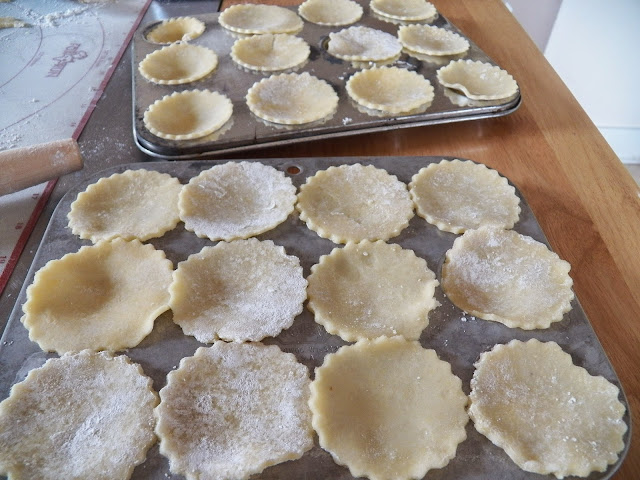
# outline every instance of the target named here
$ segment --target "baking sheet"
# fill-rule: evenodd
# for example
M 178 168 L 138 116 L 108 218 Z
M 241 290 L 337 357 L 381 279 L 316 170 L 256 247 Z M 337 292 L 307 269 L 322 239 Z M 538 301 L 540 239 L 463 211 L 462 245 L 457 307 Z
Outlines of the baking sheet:
M 495 344 L 506 343 L 515 338 L 525 341 L 531 338 L 556 342 L 572 356 L 574 363 L 585 368 L 593 375 L 601 375 L 621 389 L 620 399 L 627 408 L 624 419 L 629 428 L 624 437 L 625 447 L 618 462 L 603 473 L 592 473 L 589 480 L 610 478 L 622 462 L 630 441 L 629 407 L 617 377 L 577 300 L 561 322 L 553 323 L 549 329 L 529 331 L 508 328 L 500 323 L 481 320 L 467 315 L 452 304 L 438 286 L 435 298 L 442 304 L 429 315 L 430 321 L 419 340 L 424 347 L 435 349 L 440 358 L 450 363 L 454 374 L 461 378 L 465 394 L 469 394 L 473 367 L 481 352 L 491 349 Z M 11 385 L 24 379 L 29 370 L 40 366 L 54 354 L 44 354 L 36 344 L 29 341 L 27 331 L 20 322 L 21 306 L 25 300 L 25 289 L 32 282 L 35 272 L 51 259 L 56 259 L 89 243 L 71 234 L 66 216 L 78 193 L 102 177 L 132 169 L 144 168 L 172 174 L 183 183 L 219 162 L 207 161 L 153 162 L 117 166 L 91 177 L 69 191 L 60 202 L 52 217 L 0 344 L 0 400 L 8 396 Z M 540 475 L 521 471 L 504 452 L 475 431 L 471 420 L 466 427 L 468 438 L 458 446 L 457 455 L 445 468 L 429 471 L 426 479 L 541 479 Z M 185 336 L 167 312 L 157 320 L 153 331 L 140 345 L 125 352 L 152 378 L 156 391 L 165 386 L 167 373 L 177 366 L 181 358 L 192 355 L 201 344 L 191 337 Z M 298 188 L 310 176 L 333 165 L 358 163 L 369 164 L 385 169 L 407 184 L 422 167 L 447 157 L 341 157 L 337 158 L 263 159 L 258 161 L 272 166 L 287 173 Z M 324 357 L 346 343 L 314 322 L 312 314 L 305 308 L 290 328 L 274 338 L 266 339 L 264 343 L 278 345 L 282 350 L 293 353 L 308 368 L 313 379 L 313 369 L 321 365 Z M 257 237 L 272 240 L 300 259 L 306 277 L 321 255 L 327 254 L 337 245 L 313 232 L 294 214 L 278 227 Z M 444 257 L 457 235 L 440 231 L 416 215 L 405 230 L 390 241 L 412 250 L 425 260 L 441 282 L 440 270 Z M 319 447 L 316 439 L 316 446 L 300 459 L 271 467 L 251 479 L 352 479 L 348 470 L 335 464 L 329 454 Z M 148 242 L 165 252 L 174 265 L 213 243 L 185 230 L 181 222 L 176 229 Z M 183 478 L 169 472 L 167 460 L 159 454 L 157 443 L 149 452 L 145 463 L 137 467 L 132 478 L 137 479 Z M 519 192 L 522 211 L 514 230 L 548 244 L 528 204 Z
M 441 86 L 436 78 L 436 70 L 453 59 L 464 58 L 495 64 L 482 50 L 469 39 L 470 49 L 464 56 L 432 57 L 428 60 L 419 60 L 403 52 L 394 65 L 415 71 L 427 78 L 434 87 L 435 99 L 425 112 L 404 116 L 373 116 L 359 110 L 346 93 L 345 82 L 356 72 L 361 69 L 328 54 L 326 47 L 329 33 L 349 27 L 331 27 L 316 25 L 306 21 L 298 36 L 307 41 L 311 49 L 310 60 L 296 72 L 307 72 L 330 83 L 339 96 L 338 111 L 324 123 L 315 123 L 298 126 L 284 126 L 265 122 L 250 112 L 245 102 L 245 95 L 250 87 L 271 73 L 250 72 L 235 64 L 229 54 L 236 37 L 217 23 L 218 13 L 192 15 L 205 22 L 206 28 L 204 34 L 190 42 L 213 49 L 219 57 L 218 69 L 202 80 L 179 86 L 156 85 L 143 78 L 138 71 L 138 66 L 145 56 L 163 46 L 148 42 L 144 36 L 159 22 L 151 21 L 140 26 L 133 40 L 132 68 L 133 86 L 133 115 L 134 137 L 139 148 L 150 155 L 167 159 L 195 158 L 216 153 L 246 150 L 259 145 L 279 145 L 315 139 L 387 130 L 397 128 L 471 120 L 506 115 L 515 111 L 521 103 L 520 91 L 508 99 L 488 101 L 474 101 Z M 207 89 L 224 93 L 232 101 L 234 110 L 232 118 L 220 131 L 199 139 L 184 141 L 165 140 L 152 134 L 145 128 L 142 118 L 149 105 L 166 95 L 190 89 Z M 364 10 L 363 18 L 353 25 L 367 26 L 396 35 L 398 26 L 373 16 L 366 1 L 358 0 Z M 440 15 L 430 24 L 453 31 L 466 38 L 461 32 L 444 17 Z

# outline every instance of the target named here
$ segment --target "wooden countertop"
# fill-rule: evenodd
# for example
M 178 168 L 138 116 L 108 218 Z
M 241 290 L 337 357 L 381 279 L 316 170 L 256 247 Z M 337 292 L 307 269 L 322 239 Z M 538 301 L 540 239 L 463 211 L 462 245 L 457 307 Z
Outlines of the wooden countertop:
M 441 155 L 465 157 L 483 163 L 505 175 L 523 192 L 554 250 L 570 263 L 575 292 L 594 328 L 622 383 L 632 410 L 632 443 L 626 459 L 615 478 L 632 480 L 640 477 L 640 306 L 640 189 L 573 96 L 520 25 L 500 0 L 431 0 L 437 9 L 498 63 L 515 77 L 521 89 L 523 103 L 517 112 L 505 117 L 469 122 L 402 129 L 395 131 L 303 143 L 285 147 L 257 150 L 251 156 L 276 157 L 390 155 Z M 297 5 L 299 0 L 262 0 L 262 4 Z M 245 2 L 225 0 L 223 6 Z

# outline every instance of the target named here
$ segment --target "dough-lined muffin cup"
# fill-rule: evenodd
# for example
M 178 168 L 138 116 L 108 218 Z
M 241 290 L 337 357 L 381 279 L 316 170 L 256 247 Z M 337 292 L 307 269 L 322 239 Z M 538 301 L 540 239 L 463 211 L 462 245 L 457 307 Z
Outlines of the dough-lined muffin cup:
M 247 34 L 286 33 L 295 34 L 302 30 L 304 23 L 302 19 L 294 12 L 286 8 L 274 5 L 252 4 L 237 4 L 229 7 L 222 11 L 218 18 L 219 23 L 228 30 L 242 34 Z
M 258 71 L 272 71 L 285 70 L 296 67 L 304 63 L 310 55 L 310 47 L 303 39 L 287 34 L 264 34 L 238 39 L 232 46 L 230 54 L 234 62 L 243 67 Z
M 298 11 L 299 15 L 309 22 L 320 25 L 329 26 L 339 26 L 352 24 L 359 20 L 363 14 L 363 8 L 357 3 L 351 0 L 306 0 L 299 6 Z
M 138 70 L 142 76 L 153 83 L 164 85 L 178 85 L 193 82 L 202 78 L 214 71 L 218 63 L 218 58 L 214 51 L 205 47 L 183 43 L 174 43 L 150 53 L 139 63 Z
M 182 41 L 186 42 L 195 39 L 204 33 L 205 29 L 205 24 L 201 21 L 193 17 L 186 16 L 171 18 L 163 21 L 155 27 L 146 35 L 146 39 L 152 43 L 163 44 L 167 44 Z
M 518 85 L 512 76 L 498 66 L 478 61 L 468 60 L 454 60 L 437 71 L 437 79 L 443 86 L 463 92 L 469 98 L 476 100 L 494 100 L 508 98 L 516 94 L 518 90 Z

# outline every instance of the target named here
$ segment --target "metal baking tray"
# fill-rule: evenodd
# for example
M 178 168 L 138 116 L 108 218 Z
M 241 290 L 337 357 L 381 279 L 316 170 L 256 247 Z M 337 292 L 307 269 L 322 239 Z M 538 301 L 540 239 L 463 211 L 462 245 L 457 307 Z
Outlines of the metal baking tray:
M 429 324 L 419 340 L 424 347 L 435 349 L 440 358 L 450 363 L 454 374 L 461 378 L 464 392 L 469 395 L 473 366 L 481 352 L 491 349 L 495 344 L 506 343 L 515 338 L 525 341 L 531 338 L 556 342 L 572 356 L 574 363 L 586 368 L 592 375 L 601 375 L 620 388 L 620 399 L 627 408 L 624 419 L 629 428 L 624 437 L 625 447 L 618 461 L 605 472 L 589 475 L 590 480 L 610 478 L 622 463 L 629 445 L 631 428 L 628 404 L 619 381 L 578 301 L 574 299 L 571 311 L 548 329 L 529 331 L 509 328 L 499 323 L 472 318 L 453 305 L 438 286 L 435 296 L 441 305 L 431 312 Z M 102 177 L 132 169 L 144 168 L 172 174 L 183 183 L 219 162 L 207 161 L 149 162 L 117 166 L 96 174 L 70 190 L 61 200 L 52 217 L 13 311 L 0 345 L 0 400 L 8 396 L 11 385 L 24 379 L 29 370 L 40 366 L 55 354 L 46 354 L 28 339 L 28 333 L 20 321 L 26 288 L 33 280 L 35 272 L 51 259 L 57 259 L 90 243 L 73 235 L 67 225 L 67 214 L 77 194 Z M 466 429 L 468 438 L 458 446 L 456 457 L 444 468 L 428 472 L 426 479 L 541 479 L 540 475 L 521 471 L 503 451 L 477 432 L 470 420 Z M 166 374 L 177 366 L 181 358 L 192 355 L 201 344 L 181 331 L 172 321 L 171 311 L 158 318 L 152 332 L 140 345 L 123 352 L 139 364 L 153 380 L 155 389 L 159 390 L 166 384 Z M 358 163 L 369 164 L 385 169 L 407 184 L 422 167 L 446 157 L 341 157 L 337 158 L 270 159 L 258 160 L 286 173 L 298 188 L 310 176 L 333 165 Z M 308 368 L 313 378 L 314 368 L 321 365 L 325 355 L 345 344 L 340 338 L 329 334 L 313 320 L 313 315 L 305 308 L 291 327 L 276 337 L 263 340 L 295 355 Z M 284 223 L 257 238 L 271 240 L 299 258 L 306 277 L 321 255 L 327 254 L 337 245 L 309 230 L 296 214 L 292 214 Z M 390 240 L 424 258 L 440 280 L 441 262 L 457 235 L 440 231 L 416 215 L 400 235 Z M 352 479 L 347 469 L 336 465 L 329 454 L 321 448 L 317 445 L 300 459 L 271 467 L 251 479 Z M 212 242 L 185 230 L 181 222 L 176 229 L 148 242 L 165 252 L 175 265 Z M 148 453 L 146 462 L 135 469 L 133 479 L 182 478 L 169 472 L 168 461 L 160 455 L 156 444 Z M 519 193 L 522 211 L 514 230 L 549 245 L 525 198 Z
M 271 74 L 250 72 L 236 65 L 228 54 L 236 38 L 218 23 L 218 13 L 192 15 L 206 24 L 205 32 L 190 43 L 211 48 L 220 57 L 217 69 L 202 80 L 179 86 L 156 85 L 143 78 L 138 71 L 138 65 L 146 55 L 162 47 L 146 41 L 146 34 L 160 21 L 152 19 L 139 27 L 133 38 L 132 68 L 133 96 L 133 127 L 136 144 L 143 151 L 152 156 L 169 159 L 195 158 L 234 151 L 243 151 L 263 145 L 281 145 L 309 140 L 388 130 L 398 128 L 471 120 L 507 115 L 515 111 L 521 103 L 520 92 L 504 100 L 474 101 L 440 85 L 436 78 L 436 70 L 456 57 L 497 64 L 469 39 L 470 48 L 466 55 L 437 58 L 422 61 L 403 53 L 394 65 L 417 71 L 433 84 L 435 97 L 431 105 L 425 112 L 402 116 L 373 116 L 358 109 L 345 90 L 346 81 L 358 70 L 352 64 L 329 55 L 326 49 L 329 33 L 347 27 L 329 27 L 316 25 L 305 21 L 303 30 L 298 34 L 311 46 L 310 60 L 298 72 L 307 72 L 330 83 L 338 94 L 339 100 L 338 110 L 330 119 L 320 124 L 315 123 L 298 126 L 286 126 L 267 123 L 250 112 L 245 102 L 245 95 L 253 84 Z M 233 116 L 221 130 L 203 138 L 186 141 L 165 140 L 150 133 L 144 125 L 142 118 L 149 105 L 168 94 L 191 89 L 207 89 L 224 93 L 233 103 Z M 366 1 L 357 0 L 363 5 L 364 17 L 354 25 L 368 26 L 396 35 L 398 26 L 373 16 Z M 455 32 L 467 38 L 441 14 L 432 24 Z

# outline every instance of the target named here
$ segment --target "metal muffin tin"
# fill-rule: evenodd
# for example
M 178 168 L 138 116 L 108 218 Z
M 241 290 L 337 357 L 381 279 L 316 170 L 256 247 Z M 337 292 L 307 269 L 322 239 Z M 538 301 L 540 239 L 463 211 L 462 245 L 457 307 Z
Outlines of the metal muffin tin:
M 139 148 L 146 153 L 159 158 L 174 159 L 196 158 L 217 153 L 247 150 L 259 146 L 287 144 L 309 140 L 388 130 L 398 128 L 471 120 L 507 115 L 515 111 L 521 103 L 520 91 L 505 100 L 473 101 L 439 84 L 436 78 L 436 70 L 453 59 L 462 58 L 497 64 L 469 39 L 470 49 L 463 55 L 419 60 L 403 52 L 393 65 L 416 71 L 430 81 L 434 88 L 435 98 L 425 112 L 402 116 L 377 116 L 361 111 L 349 97 L 345 88 L 346 81 L 358 70 L 352 63 L 331 56 L 326 49 L 329 34 L 348 27 L 329 27 L 316 25 L 305 21 L 303 29 L 298 35 L 310 45 L 311 53 L 308 62 L 295 71 L 309 73 L 330 83 L 340 98 L 336 113 L 323 123 L 314 123 L 297 126 L 286 126 L 265 122 L 250 112 L 245 102 L 246 93 L 253 84 L 276 72 L 266 73 L 253 72 L 236 65 L 230 57 L 230 49 L 237 37 L 218 23 L 218 13 L 192 15 L 205 23 L 205 32 L 190 43 L 207 47 L 215 51 L 219 58 L 218 66 L 213 73 L 198 81 L 178 86 L 156 85 L 145 79 L 138 71 L 138 66 L 147 54 L 163 47 L 146 40 L 146 35 L 159 21 L 150 21 L 140 26 L 133 38 L 132 70 L 133 82 L 133 116 L 134 138 Z M 145 111 L 153 102 L 171 93 L 192 89 L 207 89 L 228 95 L 233 104 L 233 116 L 221 130 L 203 138 L 185 141 L 166 140 L 151 134 L 145 127 L 142 119 Z M 368 2 L 359 0 L 364 10 L 363 18 L 353 25 L 367 26 L 396 35 L 398 25 L 381 19 L 369 9 Z M 441 15 L 430 23 L 467 37 Z
M 623 438 L 625 446 L 617 462 L 603 472 L 593 472 L 587 480 L 610 479 L 621 464 L 629 447 L 631 426 L 629 406 L 619 381 L 577 299 L 572 302 L 572 309 L 547 329 L 526 331 L 507 327 L 500 323 L 473 318 L 454 306 L 445 295 L 441 287 L 436 287 L 436 298 L 440 305 L 429 314 L 429 324 L 420 337 L 420 342 L 425 348 L 434 349 L 440 358 L 451 364 L 453 373 L 461 379 L 465 394 L 469 394 L 474 365 L 482 352 L 490 350 L 495 344 L 507 343 L 513 339 L 525 340 L 555 341 L 572 356 L 574 363 L 585 368 L 593 375 L 601 375 L 620 388 L 619 398 L 626 408 L 624 420 L 629 428 Z M 90 243 L 73 235 L 67 225 L 67 215 L 77 195 L 100 178 L 129 169 L 149 169 L 171 174 L 185 184 L 193 177 L 220 162 L 194 161 L 190 162 L 150 162 L 117 166 L 92 176 L 70 190 L 61 200 L 52 217 L 0 342 L 0 400 L 7 398 L 11 385 L 23 380 L 29 371 L 55 355 L 42 352 L 38 346 L 29 340 L 27 331 L 20 321 L 27 286 L 33 282 L 35 273 L 47 263 Z M 476 480 L 483 479 L 538 480 L 546 477 L 520 470 L 503 451 L 477 432 L 470 420 L 466 427 L 467 439 L 458 446 L 456 455 L 446 467 L 429 471 L 425 478 L 444 480 Z M 166 385 L 166 375 L 177 366 L 183 357 L 191 356 L 201 344 L 192 337 L 184 335 L 172 319 L 170 311 L 158 317 L 151 333 L 139 345 L 124 352 L 151 377 L 156 391 Z M 297 188 L 318 171 L 333 165 L 360 163 L 383 168 L 408 184 L 413 175 L 428 164 L 440 161 L 444 157 L 339 157 L 335 158 L 263 159 L 259 161 L 286 173 Z M 312 378 L 316 367 L 322 364 L 325 356 L 346 343 L 314 322 L 312 313 L 306 307 L 291 327 L 274 338 L 266 338 L 263 343 L 277 345 L 283 350 L 294 354 L 299 361 L 307 366 Z M 339 246 L 308 229 L 296 214 L 291 214 L 283 224 L 256 237 L 284 246 L 287 253 L 299 257 L 306 278 L 319 258 Z M 255 480 L 295 479 L 324 480 L 354 480 L 347 469 L 339 465 L 317 444 L 300 459 L 276 465 L 251 478 Z M 424 259 L 441 283 L 441 267 L 446 253 L 458 235 L 441 231 L 415 215 L 405 230 L 389 241 L 411 250 Z M 181 222 L 177 228 L 156 239 L 147 242 L 164 251 L 174 265 L 213 243 L 185 230 Z M 160 455 L 157 443 L 148 453 L 146 461 L 134 470 L 132 479 L 150 479 L 183 478 L 170 473 L 167 459 Z M 516 188 L 522 211 L 514 230 L 549 245 L 527 202 Z

